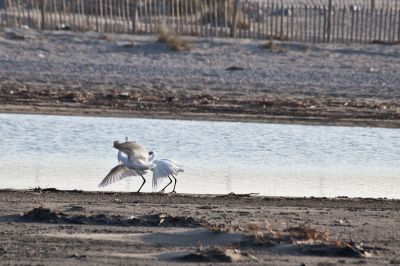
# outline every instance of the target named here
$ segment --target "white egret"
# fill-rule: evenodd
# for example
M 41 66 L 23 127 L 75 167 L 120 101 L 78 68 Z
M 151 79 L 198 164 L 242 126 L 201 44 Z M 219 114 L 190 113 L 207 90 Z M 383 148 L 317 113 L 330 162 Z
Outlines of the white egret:
M 140 175 L 144 181 L 137 192 L 139 192 L 147 180 L 143 176 L 147 171 L 155 167 L 155 163 L 149 162 L 149 155 L 146 149 L 141 145 L 133 141 L 129 141 L 128 136 L 125 142 L 121 143 L 119 141 L 115 141 L 113 147 L 119 150 L 118 154 L 118 158 L 119 164 L 113 168 L 111 170 L 98 186 L 103 187 L 120 180 L 129 176 L 135 176 Z
M 152 186 L 154 191 L 157 188 L 159 180 L 163 179 L 164 178 L 169 178 L 170 182 L 159 192 L 164 192 L 165 190 L 172 182 L 171 176 L 174 178 L 175 182 L 174 187 L 172 193 L 176 193 L 175 189 L 177 181 L 176 177 L 179 173 L 184 172 L 183 166 L 170 159 L 159 159 L 155 160 L 155 155 L 156 155 L 154 151 L 150 151 L 152 152 L 149 152 L 149 162 L 155 164 L 155 167 L 150 170 L 153 172 L 153 179 Z

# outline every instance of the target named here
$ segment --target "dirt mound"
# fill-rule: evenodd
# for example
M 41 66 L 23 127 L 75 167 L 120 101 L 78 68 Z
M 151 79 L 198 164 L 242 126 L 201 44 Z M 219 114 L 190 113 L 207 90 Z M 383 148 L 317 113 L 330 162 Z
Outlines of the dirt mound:
M 87 216 L 83 214 L 79 215 L 68 215 L 62 212 L 52 211 L 51 209 L 39 207 L 27 212 L 21 217 L 21 221 L 26 222 L 52 223 L 80 224 L 108 225 L 117 225 L 121 226 L 136 225 L 141 225 L 141 221 L 137 219 L 127 219 L 121 216 L 117 215 L 111 215 L 99 214 L 95 215 Z
M 237 249 L 226 248 L 217 248 L 213 247 L 215 248 L 210 248 L 202 250 L 199 250 L 195 252 L 183 256 L 177 259 L 183 262 L 236 262 L 250 260 L 255 260 L 255 257 L 245 252 L 243 252 Z
M 316 244 L 299 246 L 300 255 L 302 253 L 308 255 L 320 256 L 341 257 L 354 257 L 358 258 L 365 257 L 369 257 L 372 255 L 365 250 L 362 246 L 353 242 L 351 242 L 344 245 L 340 245 L 325 243 Z
M 148 223 L 149 224 L 151 224 L 155 226 L 176 227 L 199 227 L 203 225 L 204 223 L 203 221 L 199 221 L 191 217 L 176 216 L 172 216 L 165 214 L 157 214 L 153 215 L 148 215 L 140 217 L 142 219 Z
M 39 207 L 29 211 L 20 217 L 20 221 L 25 222 L 54 223 L 77 224 L 107 225 L 120 226 L 151 226 L 180 227 L 198 227 L 203 223 L 191 217 L 171 216 L 166 214 L 153 214 L 127 218 L 119 215 L 113 215 L 99 214 L 87 216 L 83 214 L 75 215 L 68 215 L 62 212 L 52 210 L 47 208 Z M 74 206 L 73 210 L 80 210 L 79 206 Z

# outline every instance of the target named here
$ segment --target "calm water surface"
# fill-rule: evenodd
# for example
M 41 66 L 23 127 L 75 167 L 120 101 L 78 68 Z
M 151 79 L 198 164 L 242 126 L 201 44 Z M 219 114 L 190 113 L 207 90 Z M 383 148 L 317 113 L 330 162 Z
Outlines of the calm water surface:
M 169 120 L 56 116 L 0 114 L 0 188 L 14 188 L 53 187 L 64 189 L 98 190 L 97 185 L 113 166 L 117 163 L 116 150 L 112 148 L 113 141 L 117 139 L 123 140 L 126 135 L 140 142 L 150 150 L 156 150 L 160 157 L 172 158 L 185 165 L 185 173 L 178 177 L 177 191 L 183 193 L 257 193 L 274 196 L 351 196 L 400 198 L 400 129 L 310 126 L 271 124 Z M 136 191 L 142 182 L 139 178 L 132 177 L 111 185 L 106 189 L 116 191 Z M 151 173 L 142 191 L 151 191 Z

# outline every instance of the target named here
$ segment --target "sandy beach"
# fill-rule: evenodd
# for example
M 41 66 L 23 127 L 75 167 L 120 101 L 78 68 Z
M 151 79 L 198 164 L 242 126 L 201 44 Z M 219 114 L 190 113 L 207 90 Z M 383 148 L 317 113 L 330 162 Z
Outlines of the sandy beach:
M 216 262 L 249 265 L 376 265 L 399 264 L 399 251 L 400 201 L 383 199 L 341 198 L 303 198 L 263 197 L 251 195 L 203 195 L 95 192 L 44 190 L 38 188 L 34 190 L 0 190 L 0 244 L 0 260 L 2 265 L 41 264 L 75 265 L 79 264 L 92 265 L 104 264 L 111 265 L 158 265 L 190 263 L 207 264 Z

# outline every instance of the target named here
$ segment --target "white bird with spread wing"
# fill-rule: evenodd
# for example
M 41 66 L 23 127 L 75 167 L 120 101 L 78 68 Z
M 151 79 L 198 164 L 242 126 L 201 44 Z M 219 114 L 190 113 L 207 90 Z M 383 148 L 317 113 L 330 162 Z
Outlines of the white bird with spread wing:
M 139 193 L 144 184 L 145 184 L 146 180 L 143 176 L 147 171 L 152 169 L 157 166 L 149 161 L 149 155 L 146 149 L 141 145 L 133 141 L 129 141 L 127 136 L 126 142 L 120 143 L 119 141 L 115 141 L 113 147 L 119 150 L 118 154 L 118 158 L 119 164 L 112 169 L 99 185 L 99 187 L 104 187 L 110 184 L 130 176 L 136 176 L 141 175 L 143 182 L 138 191 Z
M 159 159 L 155 160 L 154 158 L 156 154 L 154 153 L 156 152 L 152 151 L 150 152 L 149 153 L 150 157 L 149 158 L 149 162 L 151 162 L 156 165 L 155 167 L 150 170 L 153 172 L 153 179 L 152 186 L 154 191 L 157 188 L 159 181 L 164 178 L 169 178 L 170 182 L 159 192 L 164 192 L 165 190 L 172 182 L 171 176 L 174 178 L 175 182 L 174 187 L 172 193 L 176 193 L 175 189 L 177 181 L 176 177 L 179 173 L 184 172 L 183 166 L 178 164 L 174 161 L 169 159 Z

